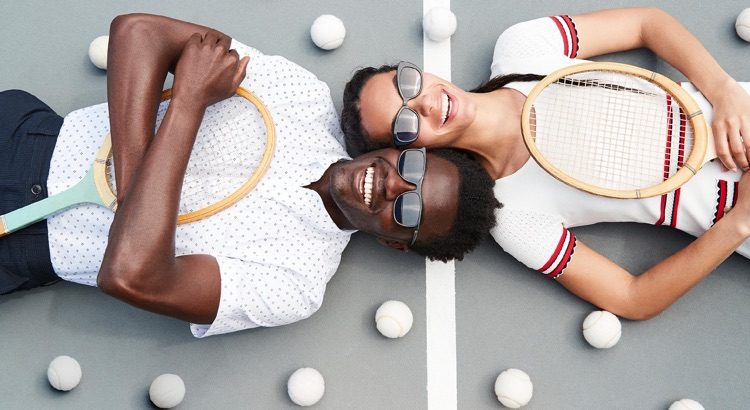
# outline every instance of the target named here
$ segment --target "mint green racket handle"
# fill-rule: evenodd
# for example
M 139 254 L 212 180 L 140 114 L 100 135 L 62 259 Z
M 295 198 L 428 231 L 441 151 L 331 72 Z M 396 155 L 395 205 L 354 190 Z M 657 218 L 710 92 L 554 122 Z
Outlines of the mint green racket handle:
M 93 176 L 93 172 L 89 171 L 82 180 L 72 187 L 64 191 L 11 212 L 4 215 L 0 216 L 0 236 L 11 233 L 30 225 L 77 204 L 86 203 L 93 203 L 108 207 L 113 204 L 104 204 L 99 195 L 95 186 Z

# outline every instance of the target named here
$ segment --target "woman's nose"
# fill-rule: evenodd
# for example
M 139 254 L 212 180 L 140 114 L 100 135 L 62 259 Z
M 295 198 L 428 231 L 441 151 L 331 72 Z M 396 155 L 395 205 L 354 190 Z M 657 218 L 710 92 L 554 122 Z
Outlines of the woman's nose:
M 409 107 L 419 114 L 422 117 L 428 117 L 434 108 L 436 108 L 429 97 L 423 93 L 408 102 Z

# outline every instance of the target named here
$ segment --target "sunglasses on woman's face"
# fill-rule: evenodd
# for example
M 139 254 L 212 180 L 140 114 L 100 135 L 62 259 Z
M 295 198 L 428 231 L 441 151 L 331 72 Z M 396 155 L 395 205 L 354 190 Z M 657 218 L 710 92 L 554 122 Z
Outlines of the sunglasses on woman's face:
M 403 101 L 402 106 L 397 113 L 394 119 L 392 127 L 393 142 L 396 147 L 406 146 L 414 142 L 418 137 L 420 126 L 419 115 L 407 105 L 408 101 L 415 98 L 420 94 L 422 87 L 422 73 L 420 69 L 413 64 L 403 61 L 398 64 L 396 78 L 396 86 Z
M 393 215 L 395 222 L 404 227 L 409 228 L 414 228 L 413 236 L 409 246 L 412 246 L 416 241 L 421 221 L 423 205 L 422 198 L 422 184 L 426 169 L 426 152 L 425 148 L 420 148 L 416 149 L 406 149 L 400 153 L 397 164 L 397 170 L 400 177 L 406 181 L 417 186 L 414 190 L 405 192 L 399 195 L 394 202 Z

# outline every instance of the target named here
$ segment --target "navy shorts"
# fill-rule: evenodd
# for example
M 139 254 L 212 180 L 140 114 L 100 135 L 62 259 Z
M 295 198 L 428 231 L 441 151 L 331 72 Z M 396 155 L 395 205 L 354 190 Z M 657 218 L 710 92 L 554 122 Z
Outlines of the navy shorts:
M 47 179 L 51 158 L 63 119 L 44 103 L 29 93 L 18 90 L 0 91 L 0 215 L 47 197 Z M 0 294 L 10 293 L 16 290 L 28 289 L 53 283 L 59 280 L 53 271 L 50 256 L 46 221 L 41 221 L 16 232 L 0 238 Z

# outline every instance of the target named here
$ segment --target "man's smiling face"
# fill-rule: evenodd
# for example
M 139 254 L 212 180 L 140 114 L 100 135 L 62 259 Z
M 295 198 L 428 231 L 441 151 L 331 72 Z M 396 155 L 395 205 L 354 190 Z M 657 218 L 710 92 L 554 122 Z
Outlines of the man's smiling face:
M 386 242 L 396 242 L 409 245 L 414 233 L 414 228 L 407 228 L 398 224 L 393 217 L 394 204 L 398 196 L 405 192 L 413 191 L 416 187 L 402 178 L 398 173 L 397 164 L 401 151 L 394 149 L 384 149 L 364 154 L 352 160 L 334 164 L 335 169 L 331 175 L 330 193 L 336 205 L 349 222 L 357 229 L 371 234 Z M 436 235 L 446 235 L 455 222 L 458 205 L 459 174 L 455 165 L 446 159 L 428 153 L 425 173 L 422 185 L 422 221 L 417 241 L 427 240 Z

